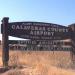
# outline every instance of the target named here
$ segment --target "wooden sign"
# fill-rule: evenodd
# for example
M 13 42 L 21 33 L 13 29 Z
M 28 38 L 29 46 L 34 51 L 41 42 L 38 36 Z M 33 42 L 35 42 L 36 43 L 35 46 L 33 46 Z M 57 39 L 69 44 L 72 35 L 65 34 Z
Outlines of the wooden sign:
M 30 39 L 35 40 L 33 39 L 38 40 L 36 39 L 41 40 L 55 40 L 59 39 L 57 40 L 69 38 L 69 32 L 68 27 L 63 26 L 59 25 L 57 25 L 49 23 L 35 22 L 12 22 L 14 23 L 9 23 L 8 26 L 8 35 L 12 36 L 26 39 Z
M 32 40 L 39 40 L 39 41 L 42 45 L 43 43 L 47 44 L 48 43 L 48 48 L 50 49 L 57 49 L 53 47 L 51 48 L 50 44 L 51 44 L 51 41 L 50 40 L 57 40 L 70 39 L 71 36 L 72 38 L 71 33 L 69 29 L 71 27 L 68 27 L 60 25 L 50 23 L 36 22 L 14 22 L 10 23 L 8 22 L 8 18 L 6 17 L 4 18 L 3 18 L 1 26 L 2 40 L 3 52 L 2 50 L 3 53 L 2 54 L 3 66 L 8 66 L 9 56 L 9 44 L 10 42 L 8 40 L 8 36 L 12 36 L 26 39 L 30 39 L 32 43 L 33 41 Z M 38 42 L 35 42 L 36 45 Z M 53 43 L 52 43 L 53 46 L 55 44 Z M 50 42 L 46 42 L 49 40 Z M 43 42 L 44 39 L 45 42 Z M 40 41 L 41 40 L 43 41 Z M 47 45 L 46 46 L 47 48 Z

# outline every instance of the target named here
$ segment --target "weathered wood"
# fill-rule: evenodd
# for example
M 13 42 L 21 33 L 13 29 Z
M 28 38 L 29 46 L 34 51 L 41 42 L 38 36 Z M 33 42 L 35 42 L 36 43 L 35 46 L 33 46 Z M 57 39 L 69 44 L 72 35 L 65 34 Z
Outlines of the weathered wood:
M 4 17 L 6 18 L 3 18 L 2 23 L 2 33 L 3 31 L 2 36 L 2 56 L 3 66 L 6 67 L 8 66 L 9 56 L 9 51 L 8 38 L 8 22 L 9 18 L 8 17 Z

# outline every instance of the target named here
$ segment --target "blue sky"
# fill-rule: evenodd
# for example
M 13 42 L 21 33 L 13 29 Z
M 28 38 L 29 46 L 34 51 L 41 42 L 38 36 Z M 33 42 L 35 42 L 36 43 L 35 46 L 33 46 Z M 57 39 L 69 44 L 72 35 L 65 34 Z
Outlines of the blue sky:
M 75 22 L 75 0 L 0 0 L 0 21 L 3 17 L 7 17 L 11 18 L 9 20 L 10 22 L 13 21 L 11 22 L 16 21 L 36 21 L 49 22 L 58 24 L 67 25 Z
M 16 21 L 35 21 L 46 22 L 59 24 L 64 25 L 68 25 L 74 23 L 75 23 L 75 0 L 0 0 L 0 21 L 1 21 L 3 17 L 9 17 L 9 21 L 11 22 Z

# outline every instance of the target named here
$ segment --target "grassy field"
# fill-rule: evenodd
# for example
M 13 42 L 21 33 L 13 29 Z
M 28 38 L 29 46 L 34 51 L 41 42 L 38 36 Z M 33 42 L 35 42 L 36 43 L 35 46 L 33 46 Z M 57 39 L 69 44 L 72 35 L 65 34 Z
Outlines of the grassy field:
M 41 63 L 42 65 L 42 63 L 48 66 L 48 65 L 57 66 L 62 68 L 62 67 L 66 68 L 70 67 L 71 63 L 71 59 L 70 52 L 64 51 L 54 51 L 56 52 L 52 51 L 10 51 L 10 58 L 9 63 L 10 65 L 13 64 L 11 65 L 16 64 L 17 64 L 21 65 L 19 64 L 23 65 L 27 64 L 28 65 L 33 65 L 33 66 L 38 64 Z M 18 61 L 15 61 L 16 60 Z
M 62 52 L 64 51 L 60 52 L 61 51 L 56 52 L 44 51 L 10 51 L 10 56 L 9 65 L 16 67 L 15 69 L 12 69 L 2 74 L 0 74 L 1 75 L 75 75 L 75 70 L 73 70 L 69 68 L 71 63 L 70 57 L 70 53 L 68 52 Z M 2 51 L 0 51 L 0 66 L 2 66 L 2 58 L 1 60 L 2 56 L 1 58 L 2 54 Z

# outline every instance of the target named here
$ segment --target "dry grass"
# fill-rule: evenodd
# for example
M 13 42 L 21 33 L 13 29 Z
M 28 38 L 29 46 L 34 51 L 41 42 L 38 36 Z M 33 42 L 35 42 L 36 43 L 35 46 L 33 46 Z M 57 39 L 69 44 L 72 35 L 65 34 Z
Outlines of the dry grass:
M 1 75 L 75 75 L 75 72 L 74 72 L 70 70 L 62 69 L 51 66 L 47 66 L 42 64 L 38 64 L 33 68 L 34 67 L 29 67 L 21 69 L 18 69 L 10 70 L 3 74 Z
M 63 51 L 59 52 L 61 51 L 56 52 L 58 51 L 55 52 L 51 51 L 10 51 L 10 59 L 9 64 L 12 65 L 10 64 L 14 65 L 12 64 L 17 65 L 21 65 L 19 64 L 24 65 L 31 65 L 29 66 L 33 65 L 34 66 L 40 63 L 42 64 L 42 63 L 48 66 L 49 65 L 57 66 L 62 68 L 62 67 L 66 68 L 70 67 L 71 61 L 70 52 L 66 52 L 65 50 L 65 52 Z M 64 58 L 64 56 L 65 56 L 65 57 Z M 18 61 L 15 61 L 16 60 Z
M 71 63 L 70 57 L 70 53 L 68 52 L 58 52 L 60 51 L 53 53 L 55 52 L 45 51 L 10 51 L 10 56 L 9 65 L 16 66 L 17 68 L 16 69 L 12 69 L 2 74 L 0 74 L 1 75 L 75 75 L 75 69 L 74 71 L 70 69 L 70 70 L 61 68 L 63 67 L 64 66 L 65 67 L 69 67 L 69 66 Z M 19 69 L 19 66 L 21 68 L 23 65 L 23 68 L 22 69 Z M 2 55 L 1 51 L 0 53 L 0 57 Z M 1 60 L 0 58 L 0 63 L 2 66 Z M 62 57 L 62 61 L 61 59 Z M 65 64 L 66 62 L 66 66 Z M 58 67 L 62 67 L 60 68 Z

